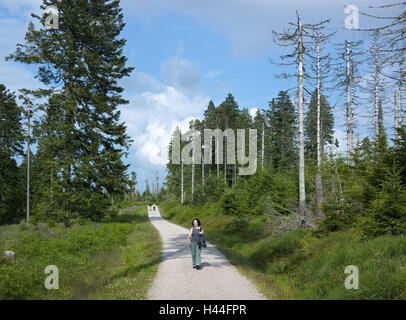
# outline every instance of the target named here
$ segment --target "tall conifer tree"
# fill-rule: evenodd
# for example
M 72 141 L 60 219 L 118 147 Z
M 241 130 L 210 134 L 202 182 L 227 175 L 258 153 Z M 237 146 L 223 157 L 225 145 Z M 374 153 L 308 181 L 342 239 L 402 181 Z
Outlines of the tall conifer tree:
M 25 133 L 22 126 L 22 109 L 16 103 L 14 94 L 7 89 L 4 85 L 0 84 L 0 175 L 0 224 L 4 223 L 17 222 L 24 216 L 24 199 L 22 187 L 22 176 L 19 172 L 15 158 L 18 155 L 23 155 L 24 142 L 25 138 Z
M 29 23 L 25 44 L 18 44 L 16 52 L 7 57 L 21 63 L 38 65 L 37 78 L 52 90 L 48 91 L 38 90 L 34 93 L 38 96 L 46 95 L 47 101 L 43 106 L 44 114 L 39 132 L 38 150 L 46 166 L 43 173 L 44 178 L 53 173 L 53 202 L 50 201 L 50 193 L 43 193 L 43 197 L 37 203 L 41 202 L 41 213 L 47 216 L 58 213 L 57 220 L 67 220 L 78 216 L 99 220 L 105 215 L 112 197 L 122 196 L 129 188 L 130 181 L 126 172 L 128 165 L 124 165 L 121 159 L 132 140 L 126 135 L 126 127 L 119 121 L 120 113 L 117 109 L 117 105 L 129 103 L 120 96 L 123 90 L 116 82 L 129 74 L 134 69 L 126 66 L 127 59 L 122 53 L 126 40 L 118 37 L 125 25 L 118 0 L 102 0 L 88 1 L 80 0 L 68 1 L 44 0 L 41 9 L 53 4 L 58 9 L 59 19 L 58 28 L 49 30 L 43 27 L 36 29 L 33 22 Z M 31 14 L 44 26 L 47 13 L 42 16 Z

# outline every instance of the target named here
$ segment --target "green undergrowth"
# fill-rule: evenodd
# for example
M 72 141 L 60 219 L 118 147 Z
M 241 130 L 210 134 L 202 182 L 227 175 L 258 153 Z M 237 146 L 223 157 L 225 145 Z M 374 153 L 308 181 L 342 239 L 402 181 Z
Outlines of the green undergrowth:
M 60 225 L 50 225 L 45 223 L 12 225 L 0 227 L 0 251 L 11 250 L 16 253 L 16 259 L 12 260 L 0 259 L 0 299 L 146 299 L 148 288 L 156 272 L 160 257 L 161 245 L 159 233 L 148 221 L 146 205 L 141 204 L 130 203 L 123 205 L 128 207 L 136 205 L 135 209 L 119 215 L 108 222 L 79 224 L 66 228 Z M 47 276 L 44 269 L 51 264 L 58 268 L 59 278 L 59 289 L 46 290 L 44 283 Z
M 270 299 L 406 299 L 406 236 L 396 236 L 386 235 L 364 241 L 361 236 L 353 231 L 333 232 L 324 236 L 318 236 L 310 230 L 298 230 L 273 236 L 264 216 L 239 217 L 221 214 L 219 208 L 214 203 L 197 207 L 181 206 L 176 201 L 168 201 L 161 204 L 160 210 L 163 217 L 188 228 L 194 218 L 199 218 L 209 241 L 225 254 L 232 264 L 255 283 L 260 290 Z M 345 274 L 346 266 L 357 266 L 359 274 L 358 289 L 346 289 L 344 282 L 352 273 Z

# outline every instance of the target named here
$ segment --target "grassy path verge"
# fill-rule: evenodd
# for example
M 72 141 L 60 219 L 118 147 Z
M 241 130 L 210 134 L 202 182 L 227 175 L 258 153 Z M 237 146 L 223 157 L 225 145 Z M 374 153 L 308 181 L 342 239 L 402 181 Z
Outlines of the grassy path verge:
M 6 260 L 0 257 L 0 299 L 146 299 L 148 289 L 156 273 L 161 254 L 161 244 L 159 233 L 148 221 L 146 205 L 136 204 L 135 210 L 124 212 L 112 221 L 103 223 L 89 223 L 82 225 L 77 225 L 67 228 L 40 223 L 36 225 L 13 225 L 0 227 L 0 251 L 11 250 L 16 251 L 16 260 Z M 49 265 L 54 265 L 58 267 L 59 273 L 59 290 L 47 290 L 44 285 L 46 275 L 43 270 Z M 134 206 L 133 202 L 125 206 Z
M 133 228 L 127 239 L 127 245 L 123 247 L 120 256 L 121 264 L 113 272 L 109 279 L 107 284 L 87 297 L 89 299 L 115 299 L 126 300 L 130 299 L 143 300 L 148 299 L 147 292 L 156 274 L 161 257 L 161 250 L 162 244 L 160 238 L 159 232 L 152 226 L 148 220 L 147 205 L 141 204 L 136 206 L 136 210 L 123 213 L 117 219 L 123 221 L 135 221 L 138 223 Z
M 268 299 L 371 299 L 406 299 L 406 235 L 400 236 L 385 235 L 367 241 L 362 239 L 355 231 L 332 232 L 326 236 L 317 236 L 309 230 L 298 230 L 273 236 L 264 216 L 249 216 L 223 215 L 218 205 L 207 203 L 206 205 L 193 207 L 179 205 L 178 201 L 171 200 L 160 204 L 161 215 L 166 219 L 185 227 L 189 227 L 194 218 L 200 218 L 209 242 L 216 246 L 239 271 L 253 282 Z M 344 282 L 349 275 L 344 272 L 349 265 L 359 268 L 359 288 L 351 291 L 345 287 Z

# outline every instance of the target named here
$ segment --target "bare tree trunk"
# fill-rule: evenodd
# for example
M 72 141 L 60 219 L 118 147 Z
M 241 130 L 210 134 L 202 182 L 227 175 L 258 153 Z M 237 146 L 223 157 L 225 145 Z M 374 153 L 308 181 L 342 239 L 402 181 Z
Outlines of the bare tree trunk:
M 398 122 L 398 126 L 401 127 L 402 123 L 403 110 L 402 109 L 402 91 L 403 81 L 402 83 L 403 77 L 403 72 L 402 65 L 404 60 L 404 56 L 401 61 L 399 63 L 399 70 L 398 89 L 398 107 L 399 113 Z
M 227 139 L 227 143 L 225 144 L 224 151 L 224 182 L 227 183 L 227 151 L 228 137 Z
M 377 36 L 377 32 L 378 31 L 374 30 L 374 53 L 375 73 L 375 80 L 374 78 L 375 84 L 375 126 L 376 136 L 378 136 L 379 132 L 379 74 L 378 55 Z
M 346 41 L 346 87 L 347 99 L 346 110 L 347 142 L 347 159 L 349 159 L 351 151 L 351 124 L 350 119 L 351 115 L 350 104 L 350 45 L 348 41 Z
M 317 44 L 317 96 L 317 165 L 319 169 L 321 165 L 321 98 L 320 91 L 321 87 L 320 76 L 320 51 L 319 44 Z
M 398 130 L 399 128 L 399 119 L 398 102 L 398 96 L 396 88 L 394 92 L 394 96 L 395 114 L 395 140 L 398 141 L 400 137 L 399 136 Z
M 202 191 L 204 197 L 204 191 L 205 179 L 204 164 L 204 152 L 202 152 L 201 160 L 202 172 Z
M 191 185 L 191 200 L 193 201 L 194 190 L 195 174 L 195 146 L 194 148 L 195 140 L 195 136 L 194 133 L 192 138 L 193 140 L 192 158 L 192 168 Z
M 182 205 L 184 201 L 184 166 L 183 159 L 181 159 L 181 201 Z
M 402 86 L 402 61 L 399 61 L 399 71 L 398 86 L 398 90 L 395 90 L 395 140 L 397 141 L 400 139 L 399 130 L 401 126 L 402 122 L 401 94 Z
M 158 201 L 159 188 L 158 190 L 159 186 L 159 181 L 158 172 L 156 172 L 156 198 Z
M 263 171 L 264 168 L 264 141 L 265 129 L 265 125 L 263 122 L 262 131 L 262 140 L 261 157 L 261 167 Z
M 31 124 L 30 126 L 31 108 L 31 104 L 29 101 L 28 106 L 28 127 L 27 146 L 27 198 L 26 209 L 26 222 L 29 223 L 30 217 L 30 132 Z
M 305 192 L 304 157 L 304 146 L 303 113 L 303 41 L 302 26 L 299 16 L 298 19 L 299 42 L 298 57 L 298 102 L 299 124 L 299 213 L 304 216 L 306 212 L 306 196 Z
M 219 159 L 219 142 L 218 140 L 220 139 L 216 139 L 216 159 Z M 218 162 L 217 165 L 217 179 L 219 179 L 220 164 Z M 217 126 L 216 126 L 217 128 L 219 127 Z
M 51 174 L 50 185 L 50 189 L 51 205 L 53 202 L 53 168 L 51 168 Z
M 69 110 L 65 110 L 65 123 L 68 129 L 66 133 L 67 137 L 65 141 L 65 159 L 69 163 L 65 166 L 63 175 L 65 179 L 63 187 L 63 194 L 64 192 L 63 202 L 65 209 L 67 206 L 67 199 L 71 191 L 71 159 L 72 155 L 71 152 L 71 148 L 69 144 L 71 140 L 71 130 L 72 118 Z M 67 83 L 65 81 L 65 91 L 64 93 L 66 101 L 70 102 L 70 91 Z M 65 216 L 66 218 L 66 213 Z
M 316 204 L 315 213 L 318 218 L 325 216 L 322 208 L 320 204 L 324 201 L 323 196 L 323 191 L 321 169 L 321 161 L 322 163 L 321 154 L 321 97 L 320 93 L 321 85 L 320 76 L 321 78 L 320 71 L 320 49 L 319 42 L 317 42 L 317 172 L 315 178 L 315 183 L 316 199 L 315 197 Z
M 355 61 L 351 60 L 351 84 L 350 82 L 351 94 L 350 113 L 350 149 L 351 153 L 353 149 L 354 133 L 354 115 L 355 95 L 355 88 L 354 69 L 354 62 Z

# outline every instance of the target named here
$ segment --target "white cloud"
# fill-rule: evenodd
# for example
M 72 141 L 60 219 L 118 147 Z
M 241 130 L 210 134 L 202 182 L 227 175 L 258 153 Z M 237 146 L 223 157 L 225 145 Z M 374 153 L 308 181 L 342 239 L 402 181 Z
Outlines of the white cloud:
M 134 73 L 132 77 L 122 83 L 126 93 L 132 93 L 126 97 L 131 103 L 120 107 L 121 115 L 120 121 L 124 121 L 127 128 L 127 134 L 135 141 L 130 149 L 130 164 L 129 171 L 137 171 L 138 188 L 142 190 L 145 186 L 145 179 L 152 181 L 158 172 L 161 183 L 164 179 L 166 165 L 168 161 L 168 148 L 172 134 L 177 125 L 183 133 L 188 130 L 190 121 L 199 117 L 207 106 L 210 98 L 203 95 L 200 90 L 200 82 L 195 80 L 201 77 L 197 72 L 197 68 L 193 63 L 178 57 L 172 57 L 164 62 L 161 69 L 166 83 L 162 83 L 150 75 L 140 72 Z M 190 78 L 186 74 L 189 70 L 196 73 Z
M 258 110 L 258 108 L 250 108 L 249 111 L 249 115 L 250 113 L 251 117 L 255 117 L 256 114 Z
M 189 97 L 180 91 L 172 87 L 166 87 L 164 91 L 158 93 L 146 92 L 130 97 L 131 104 L 121 108 L 121 120 L 126 123 L 128 134 L 133 138 L 135 151 L 139 160 L 146 160 L 155 165 L 164 165 L 167 161 L 167 148 L 169 144 L 170 138 L 177 125 L 182 131 L 186 131 L 189 125 L 190 120 L 197 118 L 207 106 L 210 97 L 197 96 Z
M 134 153 L 134 160 L 137 166 L 141 166 L 148 171 L 156 170 L 156 166 L 164 166 L 168 159 L 168 148 L 171 136 L 177 125 L 183 131 L 188 130 L 190 121 L 199 117 L 207 106 L 210 98 L 203 95 L 201 91 L 201 75 L 196 64 L 176 55 L 171 57 L 161 64 L 161 73 L 165 83 L 161 83 L 160 81 L 145 73 L 139 72 L 134 73 L 132 77 L 121 82 L 127 91 L 133 93 L 126 98 L 130 101 L 129 105 L 121 107 L 121 120 L 126 123 L 128 133 L 134 141 L 133 149 Z
M 156 165 L 166 165 L 168 161 L 168 148 L 172 134 L 177 126 L 184 132 L 188 131 L 190 121 L 196 117 L 188 117 L 178 121 L 173 120 L 170 124 L 165 122 L 161 119 L 147 124 L 145 131 L 145 133 L 135 138 L 135 149 L 139 148 L 138 153 L 143 159 L 148 159 L 151 164 Z
M 149 109 L 151 108 L 165 116 L 169 115 L 173 115 L 177 117 L 181 117 L 188 114 L 198 114 L 202 111 L 204 107 L 202 103 L 208 99 L 198 95 L 198 96 L 189 97 L 181 91 L 170 86 L 167 86 L 163 92 L 157 93 L 146 92 L 140 95 L 136 100 L 144 104 L 145 107 Z M 158 116 L 156 113 L 154 116 Z

